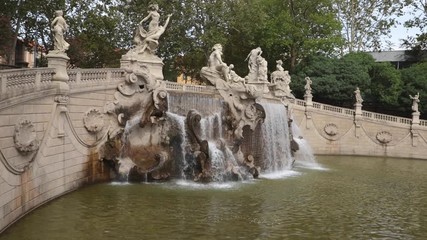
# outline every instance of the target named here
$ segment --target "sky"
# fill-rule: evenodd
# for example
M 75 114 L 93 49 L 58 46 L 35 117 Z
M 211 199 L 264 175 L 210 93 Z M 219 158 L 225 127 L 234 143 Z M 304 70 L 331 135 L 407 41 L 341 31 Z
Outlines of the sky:
M 389 40 L 393 43 L 392 48 L 393 50 L 405 49 L 400 46 L 402 42 L 401 39 L 406 39 L 410 36 L 414 37 L 418 33 L 420 33 L 419 29 L 413 28 L 404 28 L 403 23 L 407 20 L 411 19 L 413 17 L 411 13 L 410 14 L 410 9 L 407 9 L 404 15 L 396 19 L 400 22 L 400 24 L 391 29 L 391 37 Z

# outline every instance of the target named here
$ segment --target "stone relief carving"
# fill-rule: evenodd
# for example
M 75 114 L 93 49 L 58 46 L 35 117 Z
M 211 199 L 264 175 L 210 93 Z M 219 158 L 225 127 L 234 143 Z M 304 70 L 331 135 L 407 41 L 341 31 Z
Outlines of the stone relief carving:
M 377 133 L 376 138 L 380 143 L 386 144 L 392 141 L 392 137 L 393 138 L 391 133 L 387 131 L 381 131 Z
M 18 151 L 23 154 L 27 154 L 37 150 L 39 147 L 39 143 L 34 125 L 31 121 L 27 120 L 20 120 L 15 126 L 14 140 L 15 146 Z
M 332 136 L 336 136 L 338 133 L 338 126 L 336 124 L 332 123 L 329 123 L 325 125 L 324 130 L 327 135 Z
M 104 127 L 104 119 L 103 114 L 98 110 L 93 108 L 91 109 L 85 113 L 83 119 L 84 125 L 87 131 L 94 134 L 100 132 Z

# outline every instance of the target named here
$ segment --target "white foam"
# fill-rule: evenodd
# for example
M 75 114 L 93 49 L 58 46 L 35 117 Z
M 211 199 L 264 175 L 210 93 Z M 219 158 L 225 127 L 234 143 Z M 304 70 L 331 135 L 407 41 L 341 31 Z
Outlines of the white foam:
M 264 173 L 260 175 L 260 179 L 283 179 L 291 177 L 295 177 L 301 175 L 301 173 L 293 170 L 286 170 L 282 171 L 277 171 L 268 173 Z

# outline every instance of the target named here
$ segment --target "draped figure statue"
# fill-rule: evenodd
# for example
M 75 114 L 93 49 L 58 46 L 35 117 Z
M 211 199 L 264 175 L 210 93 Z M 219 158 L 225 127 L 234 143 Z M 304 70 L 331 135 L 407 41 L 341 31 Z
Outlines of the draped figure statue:
M 51 25 L 53 29 L 54 37 L 54 50 L 61 52 L 65 52 L 69 47 L 69 43 L 67 43 L 64 39 L 64 33 L 68 30 L 68 26 L 64 18 L 63 17 L 63 12 L 62 10 L 59 10 L 55 11 L 56 15 L 55 19 L 52 21 Z

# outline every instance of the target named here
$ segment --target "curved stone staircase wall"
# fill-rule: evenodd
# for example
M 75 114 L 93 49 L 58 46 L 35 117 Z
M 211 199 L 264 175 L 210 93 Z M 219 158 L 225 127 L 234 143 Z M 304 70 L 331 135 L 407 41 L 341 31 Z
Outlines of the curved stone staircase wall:
M 118 83 L 124 81 L 124 69 L 86 69 L 68 70 L 70 92 L 65 95 L 59 92 L 52 80 L 53 70 L 47 68 L 28 70 L 9 70 L 0 72 L 0 192 L 0 232 L 29 211 L 57 197 L 74 190 L 85 184 L 109 179 L 109 172 L 98 159 L 97 144 L 106 138 L 109 123 L 104 123 L 104 128 L 96 133 L 90 132 L 86 129 L 83 119 L 89 113 L 103 112 L 104 104 L 114 101 L 114 96 Z M 427 121 L 422 121 L 418 124 L 413 124 L 410 118 L 402 118 L 363 111 L 361 115 L 357 116 L 355 110 L 336 107 L 313 102 L 309 107 L 305 101 L 297 99 L 289 104 L 288 110 L 313 149 L 315 154 L 338 155 L 357 155 L 399 157 L 423 159 L 427 159 Z M 39 144 L 37 149 L 24 154 L 18 151 L 14 138 L 16 133 L 25 132 L 25 128 L 19 127 L 21 122 L 30 123 Z M 166 89 L 170 91 L 217 96 L 213 87 L 182 85 L 166 81 Z

